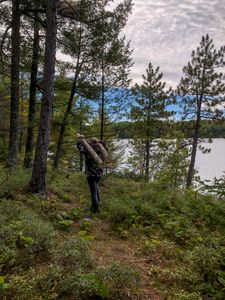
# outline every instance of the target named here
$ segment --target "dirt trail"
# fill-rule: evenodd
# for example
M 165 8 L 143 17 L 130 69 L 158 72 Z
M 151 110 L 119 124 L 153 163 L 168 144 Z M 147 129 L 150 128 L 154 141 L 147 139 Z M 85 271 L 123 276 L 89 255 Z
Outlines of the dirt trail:
M 104 221 L 97 219 L 93 220 L 93 226 L 92 233 L 95 237 L 92 243 L 92 250 L 94 255 L 97 259 L 98 265 L 101 267 L 107 266 L 114 262 L 118 262 L 121 264 L 132 267 L 132 269 L 139 271 L 141 282 L 141 288 L 136 299 L 143 300 L 161 300 L 163 299 L 157 291 L 152 287 L 150 282 L 151 280 L 148 272 L 151 266 L 151 261 L 139 257 L 135 255 L 136 251 L 138 250 L 138 246 L 133 242 L 129 240 L 124 240 L 117 238 L 110 233 L 110 224 L 108 224 Z

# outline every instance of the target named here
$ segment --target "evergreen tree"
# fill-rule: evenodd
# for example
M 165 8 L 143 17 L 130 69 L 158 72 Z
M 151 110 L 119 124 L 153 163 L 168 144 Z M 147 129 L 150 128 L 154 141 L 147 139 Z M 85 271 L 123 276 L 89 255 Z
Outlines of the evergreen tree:
M 223 67 L 225 63 L 224 57 L 225 53 L 225 47 L 222 47 L 218 50 L 215 49 L 212 39 L 207 35 L 202 37 L 200 45 L 196 50 L 192 52 L 192 57 L 190 62 L 183 69 L 184 76 L 181 80 L 178 87 L 177 92 L 178 95 L 182 96 L 182 103 L 184 107 L 184 118 L 193 119 L 195 120 L 194 127 L 194 133 L 192 143 L 191 155 L 186 184 L 187 188 L 192 185 L 197 148 L 198 147 L 200 130 L 201 124 L 203 119 L 218 119 L 222 117 L 223 113 L 220 106 L 224 101 L 225 84 L 223 79 L 224 75 L 221 71 L 221 67 Z
M 20 47 L 20 1 L 16 0 L 12 0 L 12 21 L 11 26 L 12 30 L 11 37 L 11 97 L 10 120 L 9 144 L 8 157 L 6 163 L 6 167 L 11 167 L 15 165 L 17 161 L 18 148 L 19 136 L 19 77 Z
M 38 1 L 35 1 L 34 4 L 35 11 L 34 15 L 33 28 L 33 50 L 31 68 L 30 84 L 29 97 L 29 102 L 28 123 L 27 130 L 26 145 L 24 163 L 24 167 L 28 168 L 32 167 L 33 157 L 34 131 L 35 123 L 36 99 L 37 80 L 38 72 L 38 68 L 40 57 L 39 59 L 40 53 L 40 25 L 37 19 L 38 19 L 38 13 L 37 9 L 39 8 L 39 4 Z
M 120 37 L 121 31 L 126 24 L 128 16 L 131 12 L 132 4 L 130 0 L 121 3 L 113 10 L 111 16 L 107 18 L 103 17 L 107 14 L 103 5 L 101 12 L 102 18 L 100 24 L 94 27 L 94 35 L 96 35 L 96 39 L 94 41 L 96 50 L 96 63 L 99 67 L 97 78 L 101 93 L 101 96 L 98 102 L 101 113 L 100 122 L 100 139 L 103 139 L 106 124 L 105 123 L 105 116 L 108 115 L 112 119 L 113 115 L 115 120 L 115 115 L 118 119 L 120 112 L 125 112 L 125 109 L 128 105 L 129 98 L 125 92 L 130 83 L 128 76 L 131 66 L 133 65 L 131 57 L 132 52 L 130 48 L 130 43 L 125 41 L 125 37 Z
M 65 131 L 70 113 L 71 113 L 74 102 L 74 95 L 81 94 L 86 97 L 95 101 L 101 91 L 102 96 L 101 101 L 101 139 L 103 136 L 103 121 L 105 114 L 105 92 L 111 88 L 113 89 L 124 86 L 127 79 L 128 71 L 130 64 L 130 56 L 129 45 L 126 44 L 124 38 L 118 38 L 120 31 L 130 9 L 130 1 L 124 3 L 117 6 L 115 10 L 110 15 L 106 7 L 109 1 L 86 1 L 77 3 L 78 12 L 76 13 L 76 17 L 79 21 L 70 22 L 69 27 L 62 31 L 63 43 L 63 52 L 68 54 L 75 59 L 74 74 L 71 90 L 65 113 L 61 125 L 54 162 L 54 167 L 57 168 L 59 163 L 60 157 L 62 150 Z M 119 97 L 114 97 L 114 108 Z M 95 20 L 94 22 L 90 20 L 90 17 Z
M 57 26 L 56 22 L 57 14 L 57 8 L 58 0 L 47 0 L 46 17 L 46 37 L 45 50 L 44 73 L 44 87 L 41 108 L 40 120 L 39 125 L 37 141 L 35 152 L 34 165 L 33 164 L 32 177 L 30 183 L 31 190 L 35 193 L 46 193 L 46 180 L 45 180 L 47 169 L 47 162 L 48 150 L 50 138 L 50 129 L 52 112 L 53 96 L 53 85 L 55 66 L 56 44 L 56 38 Z
M 163 74 L 159 72 L 159 66 L 155 70 L 150 62 L 148 68 L 146 71 L 146 75 L 143 75 L 143 82 L 141 85 L 137 84 L 134 86 L 132 90 L 135 97 L 136 105 L 134 105 L 131 111 L 131 119 L 137 123 L 135 123 L 136 139 L 143 139 L 145 147 L 144 156 L 144 173 L 148 179 L 149 177 L 150 155 L 150 149 L 152 145 L 152 142 L 155 137 L 155 127 L 156 121 L 168 118 L 172 113 L 165 110 L 171 93 L 171 89 L 165 89 L 166 83 L 162 81 Z
M 63 52 L 71 56 L 75 60 L 75 64 L 69 68 L 74 72 L 74 76 L 72 81 L 70 94 L 67 103 L 65 112 L 62 118 L 59 134 L 58 138 L 56 151 L 53 164 L 54 168 L 58 167 L 63 148 L 64 136 L 69 117 L 73 108 L 75 95 L 80 93 L 87 94 L 87 87 L 83 88 L 83 81 L 93 77 L 93 72 L 91 64 L 93 57 L 94 50 L 91 45 L 92 40 L 93 36 L 90 31 L 89 26 L 91 25 L 86 25 L 85 22 L 89 17 L 93 15 L 94 9 L 93 2 L 87 1 L 77 3 L 77 7 L 80 17 L 76 12 L 76 18 L 80 21 L 73 20 L 62 30 L 61 35 L 62 43 L 61 48 Z

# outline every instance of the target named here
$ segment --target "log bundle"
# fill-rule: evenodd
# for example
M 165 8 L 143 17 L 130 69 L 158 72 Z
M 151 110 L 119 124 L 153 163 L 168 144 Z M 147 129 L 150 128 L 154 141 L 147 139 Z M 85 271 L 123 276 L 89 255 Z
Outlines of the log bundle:
M 81 143 L 84 148 L 95 162 L 99 165 L 101 166 L 105 164 L 104 163 L 98 155 L 94 150 L 89 144 L 83 136 L 78 136 L 78 139 L 80 143 Z M 103 145 L 102 147 L 104 148 Z M 99 146 L 99 143 L 98 144 Z

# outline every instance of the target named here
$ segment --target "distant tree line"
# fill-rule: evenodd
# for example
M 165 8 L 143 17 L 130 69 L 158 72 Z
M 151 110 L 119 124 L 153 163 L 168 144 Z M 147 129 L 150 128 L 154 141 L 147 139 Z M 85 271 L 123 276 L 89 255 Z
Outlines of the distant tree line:
M 168 138 L 168 131 L 168 129 L 171 133 L 169 136 L 169 138 L 176 138 L 176 130 L 183 131 L 185 138 L 191 138 L 193 134 L 195 122 L 192 120 L 187 121 L 158 121 L 153 136 L 155 139 L 160 138 Z M 199 135 L 200 138 L 210 139 L 217 138 L 225 138 L 225 121 L 217 121 L 203 120 L 202 123 Z M 120 121 L 122 122 L 117 122 L 113 124 L 113 130 L 115 133 L 116 138 L 121 139 L 134 139 L 134 128 L 135 124 L 130 121 Z

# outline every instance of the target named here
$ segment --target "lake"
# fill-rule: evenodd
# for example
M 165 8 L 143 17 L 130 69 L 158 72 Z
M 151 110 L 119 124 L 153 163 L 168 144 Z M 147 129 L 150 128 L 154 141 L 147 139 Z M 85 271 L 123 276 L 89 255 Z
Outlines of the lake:
M 225 170 L 225 139 L 221 138 L 216 139 L 212 139 L 212 143 L 204 142 L 201 145 L 204 147 L 212 149 L 209 153 L 203 153 L 199 150 L 197 151 L 196 162 L 195 168 L 198 170 L 199 174 L 201 180 L 205 180 L 210 181 L 214 179 L 214 177 L 220 178 Z M 120 167 L 121 169 L 126 166 L 126 162 L 132 150 L 132 146 L 128 140 L 120 140 L 119 143 L 117 141 L 117 145 L 123 149 L 123 153 L 121 159 Z
M 225 171 L 225 139 L 219 138 L 217 139 L 213 139 L 213 143 L 209 143 L 205 142 L 201 144 L 205 147 L 211 148 L 211 152 L 209 153 L 204 154 L 199 151 L 197 152 L 196 163 L 196 169 L 198 170 L 201 180 L 213 180 L 214 176 L 218 178 L 222 176 L 224 171 Z

